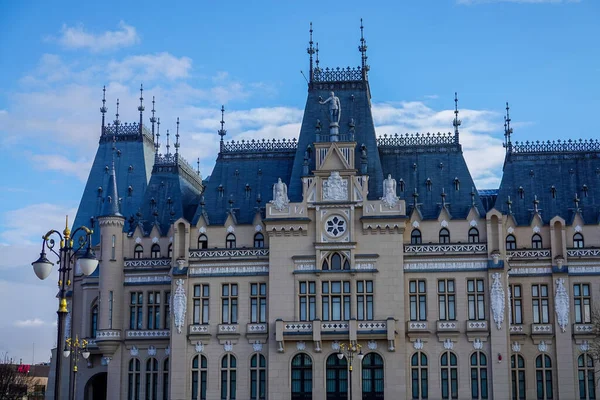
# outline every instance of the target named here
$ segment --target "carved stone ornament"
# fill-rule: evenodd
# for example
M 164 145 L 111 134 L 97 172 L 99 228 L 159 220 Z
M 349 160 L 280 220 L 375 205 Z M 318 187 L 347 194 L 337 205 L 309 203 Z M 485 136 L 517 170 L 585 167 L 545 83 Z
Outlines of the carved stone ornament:
M 472 227 L 476 227 L 478 225 L 476 220 L 474 219 L 471 220 L 469 225 Z
M 331 345 L 332 349 L 332 350 L 337 351 L 341 350 L 340 349 L 340 345 L 338 341 L 333 341 Z
M 383 204 L 390 208 L 394 208 L 399 200 L 396 194 L 396 180 L 391 177 L 391 174 L 388 174 L 388 176 L 383 182 L 383 196 L 381 199 Z
M 156 356 L 157 352 L 157 350 L 155 346 L 150 346 L 148 349 L 148 356 Z
M 557 321 L 562 331 L 565 332 L 566 327 L 569 323 L 569 298 L 565 287 L 563 278 L 556 279 L 555 305 L 555 310 L 557 317 Z
M 142 241 L 143 240 L 139 237 L 135 237 L 137 238 L 135 240 L 136 244 L 140 244 Z
M 257 352 L 261 352 L 263 348 L 263 344 L 261 342 L 257 341 L 256 341 L 252 344 L 253 348 L 253 351 Z
M 420 225 L 418 221 L 414 220 L 416 221 L 413 221 L 412 226 L 414 228 L 419 228 Z
M 539 233 L 541 229 L 540 228 L 540 227 L 536 225 L 536 226 L 533 227 L 533 232 L 535 233 Z
M 206 233 L 206 228 L 203 226 L 199 228 L 199 233 L 203 234 Z
M 231 352 L 233 349 L 233 345 L 231 341 L 226 341 L 224 344 L 224 351 L 227 352 Z
M 232 225 L 229 225 L 227 229 L 227 232 L 230 233 L 234 233 L 235 229 Z
M 300 351 L 304 351 L 306 349 L 306 345 L 304 341 L 298 341 L 296 344 L 297 350 Z
M 331 174 L 327 180 L 323 182 L 323 195 L 322 193 L 323 200 L 336 201 L 340 201 L 347 200 L 348 196 L 348 182 L 340 176 L 339 171 L 332 171 Z
M 281 211 L 289 205 L 289 199 L 287 193 L 287 186 L 279 177 L 278 180 L 273 186 L 273 198 L 271 201 L 277 211 Z
M 476 350 L 481 350 L 483 347 L 483 342 L 478 338 L 474 340 L 473 344 L 473 348 Z
M 134 344 L 130 350 L 130 355 L 133 357 L 137 357 L 139 354 L 139 350 Z
M 107 356 L 105 356 L 101 358 L 101 365 L 106 366 L 108 366 L 112 358 Z
M 446 220 L 442 220 L 440 224 L 441 226 L 441 227 L 445 228 L 448 227 L 448 222 Z
M 590 345 L 589 347 L 589 342 L 586 340 L 585 340 L 580 344 L 579 348 L 581 352 L 585 352 L 589 351 Z
M 507 229 L 507 233 L 512 234 L 514 232 L 514 228 L 513 227 L 510 227 Z
M 580 225 L 576 225 L 578 226 L 575 226 L 574 231 L 578 233 L 582 231 L 582 227 Z
M 155 236 L 155 237 L 152 238 L 152 243 L 154 243 L 154 244 L 158 243 L 159 239 L 159 238 Z
M 491 308 L 494 322 L 495 322 L 498 330 L 500 330 L 504 319 L 505 297 L 503 286 L 501 282 L 501 273 L 494 273 L 492 276 L 493 281 L 491 287 L 490 295 L 491 301 Z
M 547 345 L 545 341 L 540 341 L 540 343 L 538 345 L 538 350 L 541 352 L 546 352 L 548 349 Z
M 417 350 L 422 350 L 424 346 L 424 345 L 423 341 L 419 338 L 418 339 L 417 338 L 413 344 L 414 349 Z
M 195 349 L 196 353 L 202 353 L 204 350 L 204 344 L 201 342 L 197 342 L 195 346 Z
M 322 351 L 321 347 L 321 343 L 320 341 L 316 341 L 315 340 L 314 345 L 315 352 L 320 353 Z
M 376 350 L 377 348 L 377 342 L 374 340 L 370 340 L 369 342 L 368 340 L 367 346 L 369 350 Z
M 176 288 L 175 293 L 172 299 L 173 308 L 174 316 L 174 324 L 177 330 L 178 334 L 181 334 L 181 330 L 184 325 L 187 301 L 187 298 L 185 293 L 184 282 L 181 278 L 176 281 Z
M 445 339 L 443 343 L 444 349 L 448 350 L 452 350 L 453 348 L 453 343 L 451 339 L 447 338 L 448 339 Z
M 263 228 L 261 228 L 263 227 L 259 224 L 255 226 L 255 232 L 261 232 Z
M 165 356 L 167 356 L 167 358 L 170 354 L 170 346 L 167 346 L 165 349 Z
M 521 348 L 521 346 L 519 342 L 513 342 L 512 345 L 512 351 L 516 353 L 520 352 Z

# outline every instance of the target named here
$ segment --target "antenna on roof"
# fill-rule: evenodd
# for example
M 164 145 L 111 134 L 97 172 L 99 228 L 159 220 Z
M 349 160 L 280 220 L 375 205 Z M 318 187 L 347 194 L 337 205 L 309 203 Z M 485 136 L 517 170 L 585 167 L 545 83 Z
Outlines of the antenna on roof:
M 363 80 L 367 80 L 367 72 L 368 72 L 370 68 L 367 64 L 367 58 L 368 58 L 366 54 L 367 50 L 366 40 L 364 38 L 364 31 L 363 20 L 361 17 L 361 26 L 360 24 L 361 35 L 360 44 L 358 48 L 361 53 L 362 71 L 362 76 Z
M 512 135 L 513 131 L 513 130 L 510 126 L 511 118 L 510 120 L 509 111 L 509 105 L 507 101 L 506 103 L 506 116 L 504 117 L 505 141 L 505 145 L 504 145 L 509 153 L 512 151 L 511 133 Z
M 152 137 L 154 141 L 155 139 L 155 133 L 154 128 L 156 120 L 155 115 L 155 98 L 153 95 L 152 102 L 152 111 L 151 109 L 152 115 L 150 121 L 152 124 Z
M 178 150 L 180 146 L 179 141 L 179 136 L 180 138 L 179 131 L 179 117 L 177 117 L 177 121 L 176 124 L 177 128 L 176 133 L 176 142 L 174 146 L 175 148 L 176 155 L 178 155 Z
M 316 46 L 316 70 L 319 71 L 319 62 L 320 64 L 319 57 L 319 44 L 317 41 Z
M 457 92 L 455 92 L 455 96 L 454 100 L 455 104 L 455 112 L 454 110 L 455 117 L 453 123 L 454 129 L 454 133 L 455 137 L 454 138 L 455 144 L 459 144 L 459 126 L 461 125 L 462 121 L 458 118 L 459 112 L 458 107 L 458 103 Z
M 104 135 L 105 131 L 105 114 L 107 111 L 107 109 L 105 105 L 106 101 L 105 96 L 106 91 L 106 87 L 104 85 L 103 87 L 103 91 L 102 108 L 101 106 L 100 111 L 102 114 L 102 118 L 101 135 Z
M 143 116 L 143 112 L 145 109 L 145 107 L 143 105 L 143 84 L 141 84 L 140 87 L 140 99 L 139 97 L 140 102 L 140 106 L 138 108 L 139 113 L 140 111 L 139 131 L 140 137 L 142 134 Z
M 307 48 L 307 52 L 309 55 L 309 64 L 310 62 L 309 70 L 309 75 L 311 83 L 313 80 L 313 54 L 315 54 L 315 50 L 313 46 L 313 33 L 312 22 L 310 22 L 310 26 L 309 33 L 310 33 L 309 38 L 309 47 Z

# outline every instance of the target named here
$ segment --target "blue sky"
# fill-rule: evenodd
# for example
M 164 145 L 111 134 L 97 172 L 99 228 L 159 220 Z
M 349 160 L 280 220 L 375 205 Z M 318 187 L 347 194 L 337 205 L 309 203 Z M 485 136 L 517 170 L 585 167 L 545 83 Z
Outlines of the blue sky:
M 209 175 L 216 156 L 220 104 L 226 104 L 228 139 L 297 136 L 306 96 L 306 83 L 299 70 L 308 71 L 306 51 L 309 21 L 313 21 L 322 67 L 355 66 L 361 62 L 358 48 L 360 17 L 364 18 L 368 50 L 373 107 L 378 134 L 452 130 L 453 93 L 458 91 L 462 118 L 461 137 L 466 158 L 479 189 L 498 187 L 503 158 L 502 144 L 504 101 L 510 101 L 515 140 L 595 138 L 600 90 L 600 59 L 596 42 L 600 34 L 600 6 L 593 0 L 417 0 L 369 3 L 356 1 L 250 2 L 246 1 L 177 3 L 148 1 L 134 5 L 128 2 L 34 1 L 2 2 L 0 16 L 0 142 L 3 179 L 0 185 L 0 316 L 0 351 L 31 362 L 32 343 L 36 341 L 36 361 L 47 360 L 53 340 L 55 279 L 38 283 L 28 264 L 37 256 L 40 235 L 52 227 L 61 227 L 65 214 L 74 215 L 95 151 L 99 134 L 102 85 L 107 85 L 108 120 L 114 119 L 116 97 L 121 98 L 120 120 L 136 122 L 139 83 L 145 84 L 146 123 L 152 94 L 164 129 L 174 130 L 176 117 L 181 117 L 181 151 L 190 161 L 200 157 L 203 176 Z

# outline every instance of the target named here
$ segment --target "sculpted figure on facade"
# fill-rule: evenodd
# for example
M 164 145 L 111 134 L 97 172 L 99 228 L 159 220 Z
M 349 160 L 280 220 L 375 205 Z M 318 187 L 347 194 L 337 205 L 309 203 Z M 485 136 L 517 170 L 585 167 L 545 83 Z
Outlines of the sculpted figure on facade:
M 398 198 L 396 194 L 396 180 L 391 177 L 391 174 L 388 174 L 388 176 L 383 182 L 383 196 L 381 199 L 384 204 L 388 207 L 391 208 L 395 207 L 398 202 Z
M 341 106 L 339 98 L 335 95 L 332 90 L 329 97 L 325 100 L 321 100 L 318 102 L 322 105 L 329 103 L 329 120 L 331 124 L 339 124 L 341 115 Z
M 557 317 L 557 321 L 562 331 L 565 332 L 566 327 L 569 322 L 569 298 L 564 285 L 564 279 L 562 278 L 556 279 L 555 305 L 555 310 Z
M 347 200 L 348 196 L 348 182 L 341 177 L 338 171 L 333 171 L 327 180 L 323 182 L 323 200 L 329 200 L 336 201 Z
M 287 185 L 283 182 L 282 182 L 281 178 L 278 178 L 278 182 L 273 185 L 273 199 L 271 202 L 276 210 L 281 211 L 286 207 L 287 207 L 289 203 L 289 199 L 287 195 Z
M 491 307 L 494 321 L 496 325 L 499 331 L 504 320 L 505 296 L 503 286 L 500 281 L 501 277 L 501 273 L 495 273 L 491 276 L 493 280 L 490 293 L 491 301 Z
M 176 281 L 177 287 L 175 291 L 175 294 L 172 300 L 173 304 L 174 316 L 174 324 L 179 334 L 181 333 L 181 329 L 185 322 L 185 318 L 187 299 L 185 292 L 184 283 L 182 279 Z

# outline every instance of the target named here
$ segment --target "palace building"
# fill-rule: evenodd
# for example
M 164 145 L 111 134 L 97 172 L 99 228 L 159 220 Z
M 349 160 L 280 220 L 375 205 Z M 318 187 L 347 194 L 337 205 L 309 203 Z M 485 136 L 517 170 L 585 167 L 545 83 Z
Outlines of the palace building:
M 160 125 L 153 107 L 147 123 L 141 90 L 138 122 L 105 122 L 107 107 L 102 103 L 102 124 L 97 153 L 78 209 L 75 226 L 95 224 L 93 240 L 100 263 L 92 277 L 75 273 L 67 332 L 89 339 L 90 358 L 78 370 L 76 399 L 332 400 L 337 399 L 596 399 L 595 363 L 587 352 L 592 335 L 591 309 L 600 292 L 600 144 L 597 140 L 515 143 L 507 106 L 505 130 L 505 160 L 499 189 L 477 190 L 461 151 L 459 110 L 449 133 L 377 135 L 373 121 L 365 40 L 360 29 L 361 66 L 354 68 L 321 68 L 311 35 L 308 49 L 310 66 L 306 104 L 298 139 L 228 141 L 223 117 L 219 125 L 220 147 L 211 176 L 204 179 L 179 154 L 179 122 L 174 142 L 167 136 L 166 152 L 160 153 Z

